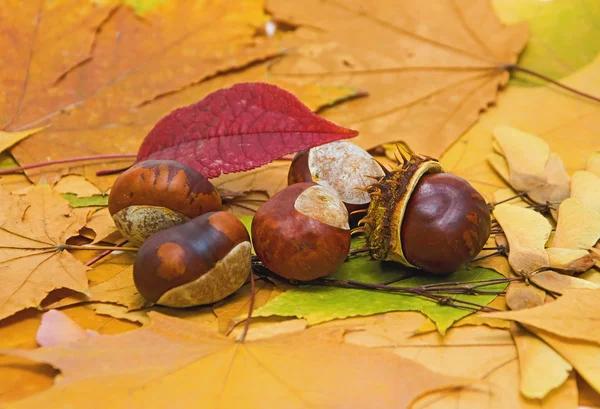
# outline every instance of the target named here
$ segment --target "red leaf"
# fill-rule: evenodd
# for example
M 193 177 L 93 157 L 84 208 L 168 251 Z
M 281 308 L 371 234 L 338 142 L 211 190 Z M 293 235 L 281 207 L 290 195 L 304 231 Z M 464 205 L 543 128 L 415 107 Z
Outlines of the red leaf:
M 358 132 L 334 124 L 316 115 L 292 94 L 274 85 L 263 83 L 243 83 L 211 93 L 198 103 L 174 111 L 159 121 L 146 137 L 138 152 L 137 161 L 149 159 L 168 159 L 178 161 L 194 168 L 208 178 L 216 177 L 221 174 L 248 170 L 261 166 L 285 155 L 334 141 L 358 136 Z

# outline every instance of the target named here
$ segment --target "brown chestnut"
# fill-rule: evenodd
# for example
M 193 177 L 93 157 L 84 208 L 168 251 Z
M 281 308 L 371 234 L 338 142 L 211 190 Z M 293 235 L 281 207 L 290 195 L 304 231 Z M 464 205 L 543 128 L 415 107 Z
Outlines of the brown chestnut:
M 473 259 L 481 250 L 489 237 L 491 226 L 490 211 L 483 197 L 466 181 L 454 175 L 446 173 L 436 159 L 414 156 L 394 168 L 378 181 L 368 187 L 372 200 L 366 217 L 358 223 L 363 224 L 367 243 L 373 258 L 394 261 L 435 274 L 444 274 L 456 271 Z
M 343 201 L 349 213 L 361 209 L 366 209 L 369 205 L 371 198 L 365 190 L 366 186 L 373 182 L 373 178 L 384 177 L 384 172 L 380 166 L 367 151 L 348 141 L 336 141 L 303 151 L 297 153 L 293 160 L 288 173 L 288 185 L 301 182 L 314 182 L 334 190 Z
M 202 214 L 213 211 L 221 210 L 222 206 L 221 199 L 213 185 L 201 174 L 189 167 L 176 161 L 164 160 L 148 160 L 136 164 L 118 177 L 111 190 L 108 203 L 109 211 L 117 227 L 124 237 L 134 244 L 141 244 L 151 235 L 156 232 L 172 226 L 183 223 Z
M 270 270 L 283 277 L 298 280 L 310 280 L 331 274 L 343 263 L 348 254 L 351 239 L 346 208 L 334 191 L 312 182 L 292 184 L 276 194 L 259 208 L 252 221 L 252 238 L 256 255 Z
M 456 271 L 474 258 L 481 250 L 489 237 L 491 225 L 490 211 L 483 197 L 464 179 L 448 173 L 425 174 L 419 181 L 407 204 L 401 230 L 403 250 L 406 258 L 413 265 L 433 273 L 448 273 Z
M 212 303 L 221 300 L 234 292 L 243 285 L 251 271 L 251 245 L 248 233 L 244 225 L 231 213 L 220 211 L 203 214 L 185 223 L 158 232 L 147 239 L 141 247 L 136 256 L 133 273 L 135 286 L 143 297 L 157 304 L 174 307 L 186 307 Z

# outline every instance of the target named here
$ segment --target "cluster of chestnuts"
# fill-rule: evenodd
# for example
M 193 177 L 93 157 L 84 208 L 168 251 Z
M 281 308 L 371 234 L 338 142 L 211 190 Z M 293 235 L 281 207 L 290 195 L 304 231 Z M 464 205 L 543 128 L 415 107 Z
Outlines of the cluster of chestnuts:
M 364 234 L 367 249 L 374 259 L 395 261 L 434 274 L 450 273 L 464 266 L 480 252 L 490 234 L 490 213 L 483 197 L 465 180 L 444 172 L 438 161 L 417 155 L 400 161 L 394 169 L 388 171 L 361 148 L 347 141 L 338 141 L 299 152 L 292 161 L 288 175 L 288 186 L 265 202 L 257 211 L 252 222 L 252 244 L 245 226 L 231 213 L 222 211 L 221 198 L 212 184 L 203 175 L 176 161 L 147 161 L 139 163 L 122 174 L 112 188 L 109 200 L 109 211 L 122 234 L 133 243 L 141 244 L 134 266 L 134 282 L 141 295 L 161 305 L 184 307 L 211 303 L 227 297 L 244 284 L 251 271 L 251 249 L 253 244 L 257 256 L 272 272 L 289 279 L 305 281 L 331 274 L 344 262 L 349 252 L 352 232 Z

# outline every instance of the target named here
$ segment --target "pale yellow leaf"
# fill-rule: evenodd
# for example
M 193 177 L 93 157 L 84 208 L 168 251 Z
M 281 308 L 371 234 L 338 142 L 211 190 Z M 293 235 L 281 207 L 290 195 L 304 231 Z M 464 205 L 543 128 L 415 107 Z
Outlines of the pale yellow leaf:
M 43 127 L 33 128 L 14 132 L 0 131 L 0 152 L 2 152 L 28 137 L 46 128 L 45 126 Z
M 587 250 L 579 249 L 547 248 L 546 251 L 548 254 L 551 268 L 570 274 L 578 273 L 582 273 L 590 269 L 594 264 L 591 254 Z
M 521 377 L 520 388 L 522 394 L 527 397 L 533 399 L 542 399 L 552 390 L 563 384 L 567 379 L 573 367 L 556 352 L 536 336 L 517 324 L 513 324 L 511 332 L 516 344 L 519 357 L 519 361 Z
M 566 289 L 563 295 L 555 301 L 534 308 L 515 311 L 492 313 L 484 315 L 496 318 L 502 318 L 538 328 L 561 336 L 593 342 L 600 344 L 600 328 L 597 324 L 597 313 L 600 308 L 600 289 Z
M 527 328 L 538 336 L 564 358 L 574 367 L 578 374 L 584 378 L 595 391 L 600 392 L 600 346 L 596 343 L 560 335 L 528 326 Z
M 69 193 L 76 194 L 80 198 L 89 197 L 95 195 L 99 195 L 103 193 L 94 185 L 88 181 L 82 176 L 76 175 L 68 175 L 62 177 L 56 184 L 54 187 L 55 190 L 60 193 Z
M 523 131 L 507 126 L 502 125 L 495 128 L 493 132 L 496 141 L 500 147 L 509 167 L 511 184 L 517 191 L 528 191 L 532 188 L 544 183 L 546 179 L 545 169 L 550 153 L 550 149 L 547 143 L 539 137 Z
M 552 227 L 548 221 L 540 214 L 533 210 L 510 204 L 502 204 L 495 207 L 493 214 L 496 219 L 500 224 L 508 240 L 510 248 L 509 257 L 509 263 L 515 272 L 520 273 L 530 273 L 538 269 L 549 265 L 549 259 L 545 249 L 545 244 L 549 238 Z
M 600 213 L 600 176 L 590 171 L 578 171 L 573 174 L 571 184 L 571 197 L 579 200 L 583 205 L 592 209 Z
M 585 279 L 570 276 L 562 274 L 549 270 L 538 273 L 532 276 L 530 279 L 533 283 L 547 291 L 550 291 L 559 294 L 563 294 L 566 289 L 599 289 L 600 285 Z
M 562 202 L 559 208 L 558 221 L 555 234 L 552 243 L 552 247 L 574 249 L 588 249 L 594 246 L 600 237 L 600 213 L 584 205 L 579 199 L 571 198 Z

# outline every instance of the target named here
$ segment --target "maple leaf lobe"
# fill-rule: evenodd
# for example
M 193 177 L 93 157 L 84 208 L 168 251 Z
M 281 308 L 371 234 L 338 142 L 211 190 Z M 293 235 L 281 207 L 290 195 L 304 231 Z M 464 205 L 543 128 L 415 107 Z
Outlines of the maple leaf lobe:
M 194 168 L 209 179 L 224 173 L 246 171 L 263 165 L 288 154 L 338 140 L 357 136 L 358 132 L 337 125 L 318 116 L 291 93 L 274 85 L 263 83 L 242 83 L 213 92 L 197 103 L 177 109 L 159 121 L 146 137 L 138 152 L 138 161 L 149 159 L 165 159 L 176 160 Z

